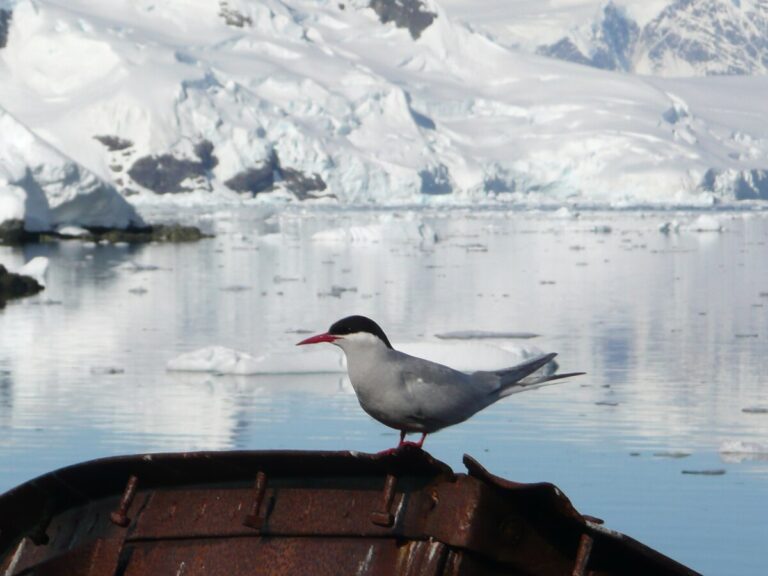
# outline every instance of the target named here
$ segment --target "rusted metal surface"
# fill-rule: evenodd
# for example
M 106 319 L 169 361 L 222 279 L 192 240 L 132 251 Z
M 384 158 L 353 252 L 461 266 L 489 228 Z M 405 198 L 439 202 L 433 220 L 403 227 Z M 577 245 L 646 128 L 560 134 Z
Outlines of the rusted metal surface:
M 180 575 L 233 575 L 332 574 L 420 576 L 521 575 L 563 576 L 656 575 L 690 575 L 696 573 L 625 536 L 601 526 L 596 519 L 579 514 L 558 488 L 550 484 L 518 484 L 492 475 L 466 455 L 467 474 L 458 474 L 420 450 L 407 448 L 389 456 L 341 452 L 241 452 L 166 454 L 111 458 L 73 466 L 44 475 L 0 496 L 0 576 L 47 575 L 108 576 Z
M 113 512 L 110 516 L 111 521 L 117 526 L 126 527 L 131 522 L 127 516 L 126 513 L 132 502 L 135 495 L 138 479 L 134 474 L 129 479 L 117 510 Z

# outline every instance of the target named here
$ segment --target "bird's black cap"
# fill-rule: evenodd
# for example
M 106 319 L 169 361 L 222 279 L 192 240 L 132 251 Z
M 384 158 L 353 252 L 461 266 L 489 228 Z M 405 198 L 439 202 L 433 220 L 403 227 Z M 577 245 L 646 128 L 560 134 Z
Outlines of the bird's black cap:
M 332 324 L 328 332 L 330 335 L 345 335 L 364 332 L 372 334 L 376 336 L 383 341 L 388 348 L 393 349 L 391 344 L 381 327 L 374 321 L 364 316 L 358 315 L 353 315 L 342 319 Z

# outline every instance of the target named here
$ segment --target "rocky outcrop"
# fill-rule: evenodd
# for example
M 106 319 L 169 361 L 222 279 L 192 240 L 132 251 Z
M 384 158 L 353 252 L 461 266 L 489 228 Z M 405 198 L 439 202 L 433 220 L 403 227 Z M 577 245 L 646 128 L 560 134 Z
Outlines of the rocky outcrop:
M 308 175 L 296 169 L 282 167 L 277 153 L 273 151 L 266 161 L 256 166 L 245 170 L 237 174 L 225 182 L 226 187 L 241 193 L 248 193 L 254 196 L 258 194 L 274 191 L 279 183 L 289 191 L 295 194 L 297 198 L 301 200 L 315 197 L 314 192 L 323 192 L 328 186 L 319 174 Z
M 307 175 L 298 170 L 288 168 L 281 170 L 281 176 L 285 186 L 288 190 L 292 192 L 301 200 L 307 199 L 315 197 L 314 192 L 322 192 L 328 187 L 319 174 Z
M 4 307 L 8 300 L 33 295 L 43 290 L 43 286 L 39 284 L 36 280 L 30 277 L 9 272 L 3 265 L 0 265 L 0 308 Z
M 129 140 L 121 138 L 117 136 L 107 135 L 98 135 L 93 137 L 106 147 L 111 152 L 123 151 L 133 146 L 133 142 Z
M 453 189 L 448 169 L 445 165 L 441 164 L 433 168 L 420 171 L 419 175 L 421 179 L 421 193 L 429 195 L 442 195 L 452 193 Z
M 702 180 L 701 189 L 710 192 L 714 192 L 721 196 L 733 195 L 736 200 L 768 200 L 768 170 L 757 169 L 745 170 L 721 170 L 709 169 Z
M 673 76 L 734 75 L 768 74 L 768 2 L 749 3 L 723 0 L 677 0 L 672 2 L 641 29 L 621 8 L 609 2 L 589 29 L 573 37 L 563 38 L 554 44 L 540 47 L 536 52 L 547 56 L 604 69 Z
M 272 190 L 275 182 L 274 172 L 274 168 L 271 162 L 268 161 L 260 165 L 244 170 L 223 183 L 230 189 L 240 193 L 249 193 L 255 196 L 260 193 Z
M 0 9 L 0 49 L 4 48 L 7 44 L 8 34 L 12 12 L 6 9 Z
M 642 50 L 637 56 L 639 72 L 664 74 L 668 63 L 677 61 L 689 70 L 702 75 L 737 75 L 764 74 L 768 69 L 768 4 L 761 2 L 752 3 L 726 2 L 719 0 L 677 0 L 665 9 L 644 28 L 641 40 Z
M 541 55 L 578 64 L 592 66 L 594 65 L 591 59 L 584 55 L 581 51 L 570 38 L 564 37 L 555 43 L 550 45 L 542 46 L 537 49 L 537 53 Z
M 134 244 L 153 242 L 170 242 L 177 243 L 198 241 L 212 236 L 205 234 L 197 227 L 174 224 L 167 225 L 159 224 L 140 228 L 136 228 L 124 230 L 93 230 L 88 237 L 94 241 L 103 241 L 113 243 L 123 242 Z
M 592 26 L 587 44 L 584 50 L 580 49 L 570 37 L 564 37 L 554 44 L 540 47 L 537 51 L 539 54 L 575 63 L 608 70 L 630 71 L 633 66 L 633 57 L 640 31 L 638 25 L 628 16 L 624 10 L 609 2 L 604 8 L 598 21 Z
M 229 6 L 227 0 L 221 0 L 219 4 L 220 9 L 219 16 L 222 17 L 227 25 L 233 27 L 241 28 L 252 25 L 252 21 L 251 17 L 244 14 Z
M 135 161 L 127 173 L 135 183 L 158 194 L 172 194 L 192 191 L 193 189 L 208 186 L 208 172 L 219 163 L 213 153 L 213 145 L 204 139 L 193 148 L 197 159 L 179 158 L 171 154 L 166 154 L 142 157 Z
M 12 219 L 0 222 L 0 245 L 13 245 L 22 243 L 28 239 L 31 235 L 24 228 L 24 222 L 21 220 Z
M 413 39 L 418 39 L 423 31 L 427 29 L 433 22 L 438 15 L 428 11 L 421 0 L 371 0 L 369 5 L 377 14 L 382 23 L 386 23 L 393 22 L 397 27 L 408 29 Z

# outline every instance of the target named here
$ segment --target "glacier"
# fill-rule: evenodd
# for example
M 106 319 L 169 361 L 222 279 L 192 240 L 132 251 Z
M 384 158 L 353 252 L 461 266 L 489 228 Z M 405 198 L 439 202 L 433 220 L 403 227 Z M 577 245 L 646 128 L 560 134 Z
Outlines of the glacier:
M 0 0 L 0 187 L 0 221 L 21 220 L 30 231 L 69 226 L 124 228 L 141 224 L 141 213 L 154 206 L 209 206 L 213 203 L 296 203 L 349 206 L 496 205 L 508 206 L 671 207 L 754 206 L 768 198 L 768 116 L 764 112 L 767 76 L 664 77 L 603 70 L 537 54 L 527 48 L 555 40 L 574 27 L 573 15 L 595 18 L 606 11 L 605 3 L 587 2 L 368 0 L 165 0 Z M 643 14 L 648 24 L 680 2 L 658 3 L 622 2 L 622 14 Z M 515 8 L 522 16 L 536 38 L 510 40 Z

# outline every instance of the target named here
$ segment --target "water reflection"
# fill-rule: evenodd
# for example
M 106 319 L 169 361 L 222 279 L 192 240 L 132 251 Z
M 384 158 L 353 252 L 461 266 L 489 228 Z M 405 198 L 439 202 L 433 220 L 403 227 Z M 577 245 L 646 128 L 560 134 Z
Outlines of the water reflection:
M 397 436 L 362 413 L 345 377 L 332 374 L 277 375 L 244 377 L 166 373 L 166 362 L 181 353 L 216 344 L 253 353 L 291 352 L 301 330 L 320 331 L 341 316 L 358 312 L 380 320 L 393 342 L 435 340 L 434 334 L 459 330 L 538 333 L 542 336 L 524 344 L 558 352 L 562 369 L 588 371 L 586 378 L 508 399 L 461 425 L 428 438 L 426 447 L 458 469 L 463 451 L 476 455 L 495 472 L 520 480 L 549 480 L 561 485 L 579 508 L 707 573 L 752 572 L 768 559 L 760 544 L 768 535 L 757 510 L 768 495 L 768 463 L 758 453 L 768 442 L 768 414 L 742 412 L 745 407 L 768 406 L 768 391 L 761 380 L 768 367 L 764 341 L 768 334 L 768 272 L 763 263 L 768 224 L 764 218 L 724 214 L 726 233 L 658 233 L 658 225 L 670 215 L 584 213 L 581 218 L 473 211 L 310 213 L 286 211 L 278 215 L 243 212 L 220 215 L 212 222 L 217 238 L 191 245 L 105 246 L 71 242 L 14 249 L 0 247 L 0 261 L 13 267 L 41 254 L 51 259 L 46 292 L 0 311 L 0 491 L 56 467 L 107 454 L 168 450 L 285 448 L 378 450 L 394 445 Z M 753 447 L 752 456 L 719 455 L 726 441 Z M 681 471 L 724 468 L 724 477 L 693 477 Z M 691 454 L 683 459 L 663 456 L 676 451 Z M 469 346 L 456 357 L 472 360 Z

